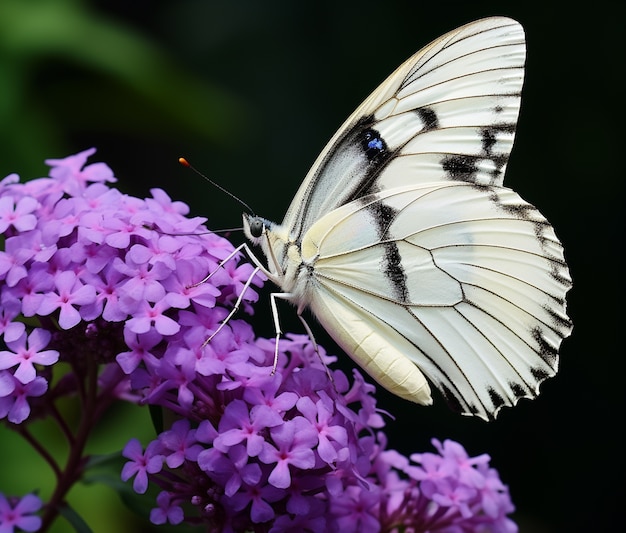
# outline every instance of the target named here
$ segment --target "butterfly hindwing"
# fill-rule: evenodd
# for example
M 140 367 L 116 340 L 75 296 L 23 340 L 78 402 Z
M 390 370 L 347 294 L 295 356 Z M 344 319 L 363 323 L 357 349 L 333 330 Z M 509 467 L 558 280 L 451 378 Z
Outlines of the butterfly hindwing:
M 570 329 L 563 296 L 570 284 L 561 246 L 549 224 L 539 212 L 510 189 L 499 187 L 480 187 L 460 182 L 435 182 L 378 193 L 338 208 L 319 220 L 306 234 L 302 243 L 302 258 L 305 263 L 314 259 L 311 306 L 314 311 L 323 307 L 348 309 L 358 327 L 338 323 L 332 311 L 316 312 L 321 322 L 336 339 L 380 383 L 390 378 L 383 373 L 376 375 L 375 370 L 384 365 L 370 362 L 381 356 L 376 352 L 363 353 L 359 336 L 352 341 L 342 329 L 369 332 L 385 332 L 384 361 L 407 358 L 418 366 L 462 412 L 489 418 L 503 405 L 514 405 L 520 397 L 535 397 L 541 381 L 557 372 L 557 348 Z M 389 390 L 415 401 L 412 381 L 400 380 Z

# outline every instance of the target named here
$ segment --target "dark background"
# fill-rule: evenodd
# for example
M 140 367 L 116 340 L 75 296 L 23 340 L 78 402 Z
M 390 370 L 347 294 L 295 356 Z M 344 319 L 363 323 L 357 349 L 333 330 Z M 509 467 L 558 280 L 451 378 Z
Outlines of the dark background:
M 454 415 L 437 396 L 434 408 L 421 408 L 381 392 L 378 405 L 396 418 L 388 422 L 389 446 L 408 454 L 429 449 L 431 437 L 459 439 L 471 454 L 489 453 L 504 482 L 510 486 L 521 532 L 610 531 L 624 524 L 623 361 L 621 310 L 624 294 L 623 267 L 617 254 L 623 246 L 624 10 L 620 3 L 567 4 L 492 2 L 319 2 L 313 3 L 177 1 L 1 0 L 0 17 L 0 175 L 16 172 L 27 178 L 45 174 L 44 158 L 58 158 L 95 145 L 98 158 L 113 167 L 123 191 L 144 197 L 156 185 L 191 206 L 193 214 L 207 216 L 213 229 L 240 225 L 240 207 L 176 162 L 180 155 L 249 203 L 261 215 L 280 221 L 298 184 L 321 149 L 349 113 L 402 61 L 436 37 L 460 25 L 488 15 L 508 15 L 520 21 L 527 32 L 528 58 L 520 121 L 506 183 L 543 211 L 564 244 L 575 285 L 568 298 L 575 333 L 563 343 L 560 374 L 543 385 L 541 397 L 533 402 L 524 401 L 491 424 Z M 257 304 L 257 334 L 272 336 L 269 308 Z M 281 314 L 284 330 L 302 332 L 294 313 L 285 308 Z M 332 352 L 333 345 L 316 326 L 317 339 Z

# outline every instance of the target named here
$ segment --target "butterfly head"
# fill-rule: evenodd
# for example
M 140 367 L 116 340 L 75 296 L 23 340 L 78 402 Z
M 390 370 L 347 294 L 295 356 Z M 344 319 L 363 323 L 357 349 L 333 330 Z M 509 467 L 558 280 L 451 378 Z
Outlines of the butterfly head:
M 243 215 L 243 227 L 244 233 L 249 240 L 255 244 L 259 244 L 260 240 L 262 236 L 266 230 L 266 222 L 263 218 L 245 213 Z
M 260 246 L 267 260 L 267 270 L 265 274 L 275 283 L 288 293 L 294 281 L 294 276 L 301 261 L 299 246 L 290 239 L 288 229 L 284 226 L 255 215 L 243 213 L 243 228 L 245 236 L 255 245 Z M 286 275 L 289 279 L 285 280 Z M 290 271 L 292 275 L 288 275 Z

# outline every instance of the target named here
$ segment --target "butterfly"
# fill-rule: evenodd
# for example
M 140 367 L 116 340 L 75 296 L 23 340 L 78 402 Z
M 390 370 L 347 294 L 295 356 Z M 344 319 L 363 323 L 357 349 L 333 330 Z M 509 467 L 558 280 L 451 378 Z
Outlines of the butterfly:
M 244 232 L 252 243 L 260 246 L 268 263 L 251 256 L 256 265 L 282 291 L 271 295 L 276 322 L 276 298 L 295 304 L 299 317 L 307 307 L 340 347 L 379 384 L 400 397 L 425 405 L 433 403 L 428 379 L 458 411 L 488 420 L 495 417 L 501 408 L 538 395 L 540 383 L 557 372 L 559 346 L 573 329 L 566 313 L 565 294 L 572 285 L 562 247 L 552 227 L 539 211 L 502 183 L 518 120 L 525 61 L 525 39 L 522 25 L 508 18 L 492 17 L 467 24 L 437 39 L 407 60 L 361 104 L 333 136 L 306 176 L 280 225 L 253 214 L 243 214 Z

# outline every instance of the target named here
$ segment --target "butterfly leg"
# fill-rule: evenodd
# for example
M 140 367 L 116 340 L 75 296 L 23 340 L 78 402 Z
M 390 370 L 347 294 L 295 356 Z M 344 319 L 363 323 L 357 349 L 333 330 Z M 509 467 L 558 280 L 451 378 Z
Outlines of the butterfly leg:
M 318 345 L 311 329 L 308 324 L 300 313 L 298 313 L 298 317 L 303 325 L 308 336 L 320 361 L 324 367 L 328 377 L 331 383 L 335 383 L 328 367 L 322 359 L 319 349 Z
M 270 293 L 270 299 L 276 335 L 275 340 L 275 348 L 274 361 L 271 375 L 275 373 L 277 366 L 279 343 L 280 338 L 283 333 L 281 329 L 276 300 L 280 298 L 284 300 L 290 300 L 293 296 L 289 293 Z M 317 342 L 310 327 L 299 311 L 298 313 L 298 317 L 303 325 L 310 340 L 313 345 L 314 349 L 326 371 L 328 377 L 331 383 L 335 383 L 327 366 L 322 359 Z
M 213 334 L 211 334 L 207 340 L 203 343 L 203 347 L 207 345 L 223 328 L 230 320 L 235 314 L 238 311 L 245 294 L 250 286 L 255 276 L 259 272 L 260 268 L 256 267 L 252 273 L 246 281 L 232 309 Z
M 200 281 L 189 286 L 188 288 L 194 288 L 199 286 L 206 282 L 221 268 L 229 261 L 239 253 L 242 249 L 247 248 L 244 243 L 233 250 L 226 258 L 219 262 L 216 268 L 210 272 L 207 276 Z
M 275 329 L 275 347 L 274 360 L 271 375 L 274 375 L 276 371 L 278 358 L 279 341 L 282 334 L 276 301 L 277 298 L 285 299 L 289 299 L 290 294 L 286 293 L 270 293 L 270 300 Z

